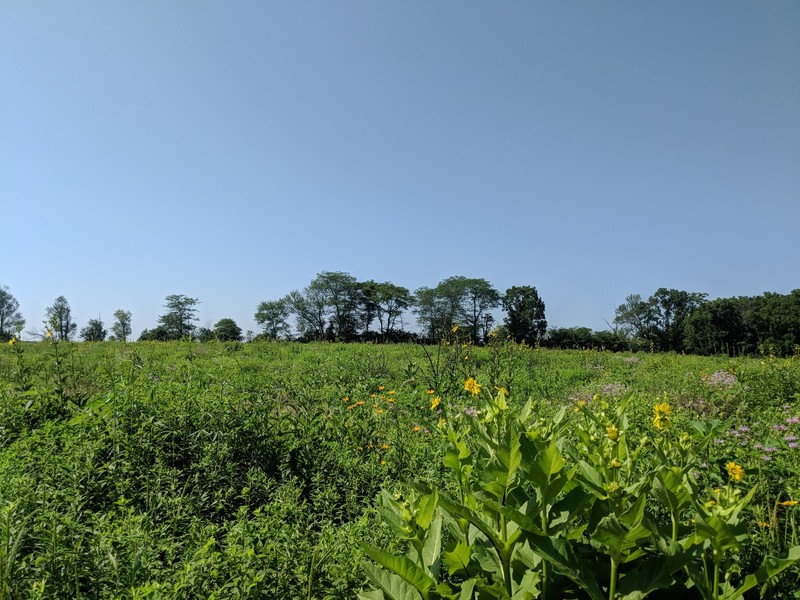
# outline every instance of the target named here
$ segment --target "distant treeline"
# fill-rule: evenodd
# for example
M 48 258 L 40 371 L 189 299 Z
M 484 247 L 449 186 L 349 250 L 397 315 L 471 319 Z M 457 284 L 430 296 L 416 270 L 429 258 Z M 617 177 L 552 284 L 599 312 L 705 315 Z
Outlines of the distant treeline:
M 671 351 L 688 353 L 741 355 L 769 352 L 779 355 L 792 355 L 800 350 L 800 288 L 785 295 L 767 292 L 760 296 L 707 300 L 707 294 L 662 288 L 646 299 L 634 293 L 614 310 L 614 317 L 607 330 L 594 331 L 586 327 L 547 328 L 544 303 L 534 286 L 514 286 L 501 293 L 485 279 L 454 276 L 443 280 L 435 287 L 421 287 L 413 292 L 391 282 L 359 281 L 347 272 L 321 272 L 304 289 L 292 291 L 282 298 L 260 302 L 254 316 L 262 331 L 244 333 L 232 318 L 221 319 L 211 328 L 196 326 L 198 299 L 176 294 L 168 296 L 156 327 L 142 331 L 139 340 L 150 340 L 249 341 L 261 339 L 309 341 L 438 343 L 455 332 L 475 344 L 484 344 L 490 339 L 511 339 L 531 345 L 565 349 L 605 349 L 613 351 Z M 61 295 L 46 311 L 43 331 L 28 331 L 29 336 L 71 340 L 78 334 L 67 300 Z M 19 305 L 7 287 L 0 287 L 0 339 L 7 340 L 20 336 L 25 323 Z M 110 339 L 127 340 L 132 332 L 130 311 L 115 310 Z M 79 334 L 84 341 L 102 341 L 109 335 L 101 319 L 91 319 Z M 411 312 L 416 327 L 412 329 L 404 320 Z M 504 314 L 501 322 L 494 317 L 499 310 Z

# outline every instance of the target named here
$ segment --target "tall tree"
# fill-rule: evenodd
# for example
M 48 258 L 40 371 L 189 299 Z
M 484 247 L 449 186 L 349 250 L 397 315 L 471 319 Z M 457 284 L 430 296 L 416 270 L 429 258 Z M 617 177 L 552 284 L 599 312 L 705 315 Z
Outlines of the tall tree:
M 388 282 L 376 283 L 374 300 L 375 306 L 375 315 L 379 323 L 380 333 L 384 338 L 396 329 L 397 320 L 400 318 L 404 311 L 408 309 L 414 301 L 414 297 L 407 288 Z
M 486 280 L 482 278 L 472 278 L 461 281 L 464 287 L 460 310 L 460 316 L 474 344 L 484 341 L 485 336 L 493 320 L 490 311 L 499 306 L 501 302 L 501 297 L 498 291 Z
M 242 330 L 234 320 L 230 318 L 222 318 L 214 325 L 213 334 L 216 339 L 220 341 L 242 341 Z
M 465 329 L 475 343 L 481 340 L 481 332 L 485 329 L 486 317 L 491 309 L 497 307 L 500 302 L 500 294 L 483 278 L 468 278 L 461 276 L 454 276 L 443 280 L 434 289 L 423 287 L 416 290 L 416 305 L 415 310 L 418 322 L 428 338 L 433 341 L 439 341 L 444 334 L 457 325 Z
M 98 319 L 90 319 L 87 325 L 80 330 L 80 335 L 83 340 L 88 342 L 105 340 L 107 333 L 102 320 Z
M 275 340 L 288 337 L 290 332 L 288 320 L 291 312 L 288 296 L 277 300 L 267 301 L 261 302 L 258 306 L 255 315 L 256 323 L 262 327 L 262 335 L 268 339 Z
M 660 288 L 647 300 L 652 309 L 653 321 L 655 328 L 655 337 L 661 350 L 680 352 L 684 350 L 684 322 L 689 315 L 706 301 L 707 293 L 692 293 L 674 289 Z
M 19 303 L 15 297 L 11 294 L 7 285 L 0 287 L 0 340 L 6 341 L 22 330 L 25 324 L 25 320 L 19 310 Z
M 45 327 L 49 329 L 57 339 L 64 341 L 69 341 L 70 337 L 77 331 L 77 324 L 72 321 L 71 316 L 71 307 L 66 299 L 63 295 L 57 297 L 52 306 L 46 308 L 46 314 Z
M 308 285 L 302 292 L 294 290 L 286 296 L 286 301 L 290 311 L 295 317 L 296 327 L 302 338 L 320 340 L 324 338 L 326 325 L 326 311 L 327 303 L 323 291 Z
M 128 339 L 132 332 L 132 317 L 131 312 L 119 309 L 114 312 L 115 321 L 111 329 L 115 338 L 124 342 Z
M 545 318 L 545 305 L 540 297 L 536 288 L 531 286 L 514 286 L 506 290 L 502 300 L 503 309 L 507 313 L 504 322 L 510 336 L 517 342 L 524 342 L 530 345 L 535 345 L 541 341 L 547 331 L 547 322 Z
M 653 325 L 653 320 L 652 307 L 638 294 L 631 294 L 625 298 L 625 302 L 615 309 L 615 316 L 613 322 L 630 338 L 646 338 L 650 337 Z
M 193 336 L 196 328 L 195 324 L 197 311 L 196 306 L 199 302 L 197 299 L 178 294 L 166 296 L 164 306 L 168 311 L 159 317 L 159 323 L 164 329 L 170 339 L 177 340 Z

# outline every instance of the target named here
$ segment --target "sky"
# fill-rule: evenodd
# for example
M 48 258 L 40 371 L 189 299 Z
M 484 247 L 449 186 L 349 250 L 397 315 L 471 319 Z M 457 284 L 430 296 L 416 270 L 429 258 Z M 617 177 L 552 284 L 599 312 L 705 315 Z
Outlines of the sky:
M 0 255 L 0 282 L 17 298 L 29 329 L 41 329 L 46 307 L 63 294 L 79 327 L 99 316 L 109 327 L 118 308 L 132 311 L 134 334 L 156 325 L 167 295 L 180 294 L 199 299 L 198 326 L 233 317 L 243 329 L 259 330 L 253 319 L 257 304 L 303 288 L 321 271 L 345 271 L 360 280 L 390 281 L 414 290 L 456 275 L 486 279 L 501 292 L 514 285 L 535 285 L 545 303 L 549 326 L 605 329 L 628 294 L 648 296 L 661 287 L 708 293 L 709 298 L 785 293 L 800 286 L 800 1 L 707 0 L 703 2 L 460 0 L 390 2 L 145 0 L 133 2 L 0 0 L 0 212 L 5 250 Z

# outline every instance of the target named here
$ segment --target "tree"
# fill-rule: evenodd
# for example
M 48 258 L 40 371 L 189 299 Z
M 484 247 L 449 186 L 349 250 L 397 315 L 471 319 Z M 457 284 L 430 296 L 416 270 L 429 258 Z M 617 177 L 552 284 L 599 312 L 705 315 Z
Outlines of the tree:
M 692 293 L 676 289 L 659 288 L 648 300 L 653 321 L 655 338 L 661 350 L 679 352 L 684 350 L 684 322 L 691 313 L 705 302 L 707 294 L 703 293 Z
M 114 313 L 115 321 L 111 329 L 115 338 L 124 342 L 128 339 L 132 332 L 131 318 L 132 316 L 130 311 L 126 311 L 119 309 Z
M 167 333 L 168 339 L 175 340 L 193 337 L 196 327 L 194 323 L 197 319 L 196 315 L 197 311 L 196 306 L 199 302 L 197 299 L 188 297 L 184 295 L 175 294 L 165 297 L 167 312 L 159 318 L 159 323 Z
M 261 302 L 258 306 L 255 315 L 255 319 L 257 324 L 262 327 L 262 335 L 268 339 L 275 340 L 288 337 L 290 332 L 288 320 L 291 313 L 289 296 L 277 300 L 267 301 Z
M 220 341 L 242 341 L 242 330 L 234 320 L 230 318 L 222 318 L 214 325 L 213 334 L 216 339 Z
M 534 345 L 540 342 L 547 330 L 547 322 L 545 318 L 545 305 L 534 286 L 514 286 L 506 290 L 502 300 L 503 309 L 506 313 L 504 323 L 510 336 L 517 342 L 524 342 L 530 345 Z
M 354 276 L 344 272 L 326 272 L 318 274 L 309 287 L 314 289 L 323 300 L 329 314 L 328 329 L 331 338 L 339 340 L 351 340 L 357 336 L 359 321 L 358 312 L 360 296 L 360 287 Z
M 295 290 L 289 293 L 285 298 L 291 314 L 295 314 L 296 328 L 303 338 L 320 340 L 324 338 L 326 323 L 326 300 L 321 290 L 308 286 L 302 292 Z
M 381 336 L 385 338 L 388 335 L 396 328 L 397 319 L 413 304 L 414 298 L 410 291 L 404 287 L 396 285 L 390 282 L 383 282 L 375 284 L 375 294 L 373 299 L 375 310 L 375 315 L 378 320 Z
M 628 338 L 648 338 L 653 326 L 653 318 L 651 306 L 638 294 L 631 294 L 625 298 L 625 303 L 618 306 L 615 310 L 614 324 L 620 327 Z
M 107 333 L 102 320 L 98 319 L 90 319 L 87 325 L 80 330 L 80 335 L 83 340 L 88 342 L 105 340 Z
M 432 341 L 437 341 L 456 325 L 463 327 L 474 343 L 481 341 L 482 332 L 491 325 L 491 321 L 486 319 L 491 309 L 497 307 L 500 302 L 500 295 L 485 279 L 454 276 L 441 281 L 434 289 L 423 287 L 415 291 L 417 321 L 428 338 Z
M 71 307 L 66 299 L 63 295 L 57 297 L 53 305 L 46 309 L 46 319 L 44 324 L 46 328 L 50 330 L 54 336 L 63 341 L 68 341 L 77 329 L 77 324 L 71 320 Z
M 0 287 L 0 341 L 7 341 L 20 332 L 25 324 L 25 320 L 19 310 L 19 303 L 6 286 Z

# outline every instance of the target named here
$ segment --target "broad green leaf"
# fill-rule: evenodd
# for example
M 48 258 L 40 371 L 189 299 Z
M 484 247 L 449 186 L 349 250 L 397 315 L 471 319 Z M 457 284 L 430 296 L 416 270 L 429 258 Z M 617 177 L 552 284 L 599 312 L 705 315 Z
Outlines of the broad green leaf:
M 421 592 L 426 592 L 435 586 L 436 582 L 419 566 L 406 557 L 399 557 L 368 545 L 362 544 L 363 551 L 375 562 L 398 575 L 406 582 Z
M 618 589 L 621 600 L 638 600 L 657 590 L 670 588 L 674 580 L 673 575 L 682 569 L 684 565 L 693 558 L 687 552 L 670 556 L 653 556 L 641 562 L 635 570 L 627 572 L 621 580 Z
M 595 468 L 581 459 L 577 464 L 578 469 L 575 476 L 579 481 L 585 485 L 586 489 L 600 499 L 607 499 L 607 492 L 605 489 L 602 476 Z
M 438 492 L 434 489 L 432 494 L 425 495 L 419 498 L 417 502 L 417 508 L 414 517 L 416 524 L 423 529 L 427 529 L 429 526 L 433 518 L 437 503 L 438 497 Z
M 472 550 L 469 544 L 464 540 L 460 540 L 451 550 L 442 552 L 441 558 L 443 563 L 451 576 L 456 575 L 466 578 L 470 576 L 469 564 L 472 556 Z
M 426 533 L 422 550 L 422 559 L 426 567 L 430 568 L 433 576 L 438 576 L 438 564 L 440 559 L 442 534 L 441 536 L 442 520 L 442 515 L 438 514 L 431 523 Z
M 734 600 L 740 597 L 746 592 L 755 587 L 764 583 L 782 571 L 800 562 L 800 546 L 795 546 L 789 549 L 786 559 L 767 556 L 762 563 L 758 570 L 754 573 L 746 576 L 741 587 L 735 590 L 732 594 L 725 597 L 725 600 Z
M 677 515 L 691 506 L 692 501 L 692 497 L 689 491 L 686 487 L 680 470 L 666 468 L 658 471 L 652 483 L 652 492 L 656 499 L 664 505 L 672 514 Z
M 421 600 L 421 594 L 399 576 L 393 573 L 384 570 L 368 562 L 364 562 L 362 566 L 369 580 L 383 592 L 383 597 L 387 600 Z
M 360 592 L 358 595 L 358 600 L 385 600 L 384 593 L 380 590 L 372 590 L 374 591 Z

